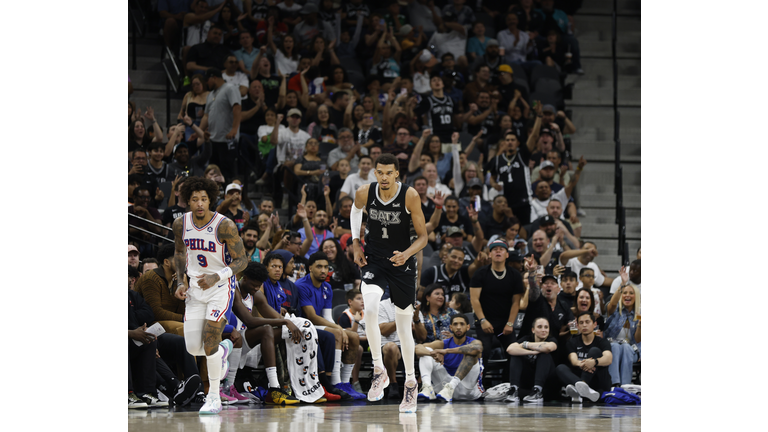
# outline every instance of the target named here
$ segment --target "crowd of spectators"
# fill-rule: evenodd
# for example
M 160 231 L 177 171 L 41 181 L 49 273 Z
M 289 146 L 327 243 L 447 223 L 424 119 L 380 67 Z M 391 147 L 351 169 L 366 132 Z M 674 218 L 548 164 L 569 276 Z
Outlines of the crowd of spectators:
M 419 396 L 429 399 L 450 397 L 479 398 L 464 387 L 476 380 L 475 363 L 507 359 L 510 403 L 519 399 L 518 390 L 531 389 L 526 402 L 537 402 L 564 386 L 575 402 L 612 386 L 631 384 L 633 364 L 640 358 L 640 256 L 614 280 L 595 264 L 598 251 L 579 221 L 577 185 L 588 161 L 571 157 L 568 137 L 578 132 L 563 107 L 532 99 L 527 78 L 538 67 L 552 68 L 561 78 L 570 73 L 582 73 L 572 19 L 581 1 L 421 0 L 386 1 L 160 0 L 156 9 L 165 44 L 173 49 L 188 78 L 177 122 L 166 131 L 155 121 L 153 108 L 129 105 L 129 214 L 129 285 L 129 291 L 143 293 L 151 313 L 129 321 L 129 339 L 149 339 L 141 325 L 159 322 L 169 335 L 182 335 L 184 305 L 158 287 L 180 275 L 162 252 L 174 235 L 167 228 L 187 210 L 179 188 L 189 176 L 205 176 L 221 187 L 212 208 L 233 220 L 240 231 L 249 260 L 278 273 L 258 282 L 276 311 L 290 311 L 333 333 L 338 348 L 344 338 L 343 374 L 348 387 L 326 382 L 326 397 L 362 392 L 358 376 L 365 339 L 359 268 L 352 262 L 350 212 L 356 189 L 375 180 L 376 159 L 389 152 L 399 160 L 401 181 L 419 192 L 430 245 L 418 254 L 419 287 L 413 324 L 424 382 L 443 375 L 452 380 L 447 393 L 430 384 Z M 394 370 L 401 361 L 391 302 L 386 294 L 379 309 L 384 362 L 393 381 L 389 397 L 399 397 Z M 168 376 L 161 393 L 184 404 L 194 399 L 182 380 Z M 314 289 L 330 290 L 334 303 L 349 306 L 345 311 L 309 301 Z M 161 386 L 148 378 L 136 387 L 151 406 Z M 129 295 L 129 308 L 145 305 Z M 261 199 L 251 200 L 254 187 L 261 191 Z M 330 364 L 320 375 L 332 374 Z

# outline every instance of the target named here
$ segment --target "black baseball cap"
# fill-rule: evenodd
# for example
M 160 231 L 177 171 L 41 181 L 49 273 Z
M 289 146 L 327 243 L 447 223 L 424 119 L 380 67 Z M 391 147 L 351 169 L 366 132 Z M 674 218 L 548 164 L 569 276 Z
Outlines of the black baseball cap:
M 216 68 L 210 68 L 205 72 L 205 76 L 204 74 L 206 80 L 212 77 L 215 77 L 222 78 L 222 74 L 220 70 Z
M 548 279 L 552 279 L 553 280 L 557 283 L 558 281 L 556 277 L 551 274 L 545 274 L 542 278 L 542 283 Z
M 516 250 L 511 250 L 513 251 L 509 251 L 509 256 L 507 260 L 510 261 L 524 261 L 524 258 L 520 252 Z
M 555 224 L 555 221 L 553 217 L 549 215 L 545 215 L 547 216 L 543 216 L 540 222 L 540 226 L 549 225 Z

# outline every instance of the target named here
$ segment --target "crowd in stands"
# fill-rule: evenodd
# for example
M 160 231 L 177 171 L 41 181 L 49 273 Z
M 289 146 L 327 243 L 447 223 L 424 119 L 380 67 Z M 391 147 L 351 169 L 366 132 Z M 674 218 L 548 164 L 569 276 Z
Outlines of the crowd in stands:
M 483 366 L 503 360 L 508 402 L 538 402 L 561 397 L 561 388 L 575 403 L 615 386 L 632 384 L 633 367 L 640 359 L 640 256 L 612 279 L 594 261 L 599 252 L 579 222 L 578 182 L 588 161 L 571 156 L 569 136 L 578 133 L 562 102 L 537 99 L 549 96 L 530 79 L 547 72 L 562 81 L 567 74 L 582 73 L 578 41 L 573 34 L 573 17 L 582 1 L 554 0 L 389 0 L 381 3 L 364 0 L 160 0 L 154 13 L 165 44 L 173 50 L 187 77 L 177 121 L 166 130 L 156 122 L 153 108 L 129 105 L 129 407 L 200 402 L 207 380 L 192 356 L 183 349 L 184 302 L 173 296 L 174 279 L 186 276 L 174 264 L 171 226 L 187 209 L 179 188 L 190 177 L 207 177 L 221 188 L 211 208 L 236 222 L 250 263 L 238 277 L 238 298 L 256 315 L 278 319 L 287 315 L 306 319 L 317 332 L 318 372 L 326 400 L 364 399 L 359 373 L 367 346 L 360 270 L 352 260 L 350 213 L 356 189 L 373 181 L 377 157 L 389 152 L 399 160 L 400 181 L 419 192 L 430 242 L 418 256 L 418 291 L 413 324 L 423 400 L 477 399 L 483 396 Z M 246 387 L 237 376 L 245 365 L 259 364 L 235 327 L 227 326 L 224 337 L 231 340 L 237 357 L 220 389 L 223 403 L 269 402 L 252 379 Z M 393 304 L 386 292 L 379 308 L 383 358 L 391 381 L 388 398 L 400 398 L 396 370 L 402 366 Z M 280 386 L 291 389 L 290 350 L 275 339 Z M 166 332 L 157 338 L 146 329 L 158 322 Z M 238 316 L 234 324 L 248 327 L 249 321 Z

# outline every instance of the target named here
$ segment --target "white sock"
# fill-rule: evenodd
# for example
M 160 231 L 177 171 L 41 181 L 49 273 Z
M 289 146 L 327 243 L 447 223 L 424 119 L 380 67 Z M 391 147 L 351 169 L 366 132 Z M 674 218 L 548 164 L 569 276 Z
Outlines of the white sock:
M 341 382 L 340 370 L 341 366 L 341 362 L 342 352 L 340 349 L 335 349 L 335 356 L 333 368 L 331 378 L 331 384 L 335 386 L 337 384 Z
M 404 310 L 396 306 L 395 318 L 397 331 L 401 344 L 402 357 L 405 368 L 405 382 L 411 381 L 415 381 L 414 355 L 415 344 L 412 332 L 412 321 L 414 313 L 413 305 L 410 305 Z
M 228 357 L 229 363 L 229 368 L 228 373 L 226 379 L 228 385 L 234 385 L 237 372 L 239 368 L 239 364 L 242 350 L 242 348 L 234 348 L 230 353 Z
M 431 377 L 434 364 L 434 359 L 430 356 L 424 356 L 419 358 L 419 362 L 421 377 L 423 385 L 432 386 L 432 382 Z M 425 349 L 432 351 L 431 347 Z
M 206 357 L 209 381 L 209 390 L 208 394 L 218 396 L 221 377 L 222 361 L 223 353 L 224 349 L 219 346 L 216 352 L 212 355 Z
M 459 385 L 461 380 L 458 377 L 454 376 L 449 383 L 453 388 L 455 388 Z
M 280 388 L 280 385 L 277 376 L 277 371 L 276 367 L 270 367 L 265 369 L 265 370 L 267 374 L 269 384 L 268 384 L 270 388 Z
M 355 365 L 353 364 L 343 364 L 342 362 L 340 372 L 340 378 L 342 383 L 348 383 L 350 380 L 351 375 Z
M 381 352 L 381 333 L 379 328 L 378 319 L 379 304 L 384 291 L 377 285 L 369 285 L 362 281 L 361 286 L 361 292 L 363 296 L 365 307 L 365 313 L 364 318 L 366 325 L 366 333 L 374 366 L 381 369 L 385 369 Z

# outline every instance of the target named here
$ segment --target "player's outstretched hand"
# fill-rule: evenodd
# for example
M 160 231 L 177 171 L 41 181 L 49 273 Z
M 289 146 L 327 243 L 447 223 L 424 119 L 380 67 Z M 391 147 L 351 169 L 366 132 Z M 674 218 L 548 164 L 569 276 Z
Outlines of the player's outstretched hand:
M 354 258 L 354 262 L 361 268 L 367 265 L 367 261 L 363 252 L 359 244 L 360 243 L 353 243 Z
M 390 261 L 395 264 L 394 265 L 395 267 L 403 265 L 406 261 L 407 259 L 403 252 L 398 251 L 394 251 L 393 255 L 390 259 Z
M 205 290 L 212 287 L 216 285 L 220 278 L 219 274 L 208 274 L 206 275 L 201 275 L 197 276 L 198 280 L 198 285 L 201 289 Z

